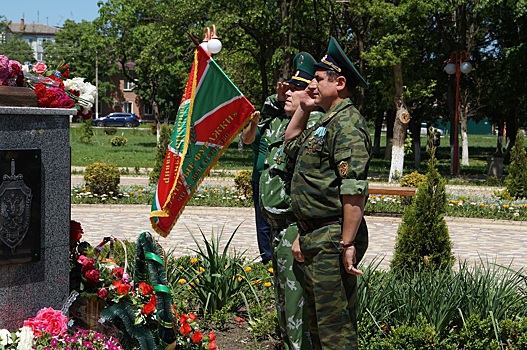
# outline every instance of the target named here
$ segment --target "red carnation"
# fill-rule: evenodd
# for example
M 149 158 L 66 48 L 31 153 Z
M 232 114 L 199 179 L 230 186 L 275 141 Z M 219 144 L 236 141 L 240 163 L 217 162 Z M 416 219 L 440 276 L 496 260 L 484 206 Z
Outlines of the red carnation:
M 144 282 L 140 282 L 138 287 L 142 294 L 146 296 L 152 294 L 153 292 L 153 287 L 150 285 Z
M 191 340 L 196 344 L 202 341 L 204 337 L 202 333 L 198 331 L 197 331 L 191 336 Z
M 122 280 L 118 280 L 120 281 L 115 281 L 114 280 L 113 285 L 116 289 L 119 295 L 129 294 L 128 293 L 131 287 L 130 285 L 122 282 Z
M 185 336 L 189 336 L 188 335 L 192 329 L 189 323 L 184 323 L 180 328 L 180 333 Z
M 95 284 L 93 283 L 98 283 L 99 281 L 100 276 L 98 271 L 93 269 L 86 272 L 85 275 L 86 278 L 88 283 Z
M 149 302 L 143 306 L 142 311 L 143 314 L 148 315 L 153 312 L 156 308 L 156 296 L 154 295 L 152 295 Z
M 208 338 L 209 342 L 213 342 L 216 338 L 216 337 L 215 333 L 211 331 L 208 335 Z
M 123 277 L 124 271 L 122 267 L 116 267 L 112 269 L 110 273 L 118 279 L 121 279 Z
M 191 313 L 188 314 L 190 320 L 192 321 L 196 321 L 198 318 L 198 316 L 191 312 Z
M 80 223 L 76 221 L 72 220 L 70 222 L 70 244 L 74 245 L 78 242 L 79 242 L 82 237 L 83 233 L 83 230 Z
M 216 350 L 217 348 L 217 346 L 215 342 L 211 342 L 208 344 L 206 345 L 208 346 L 210 350 Z

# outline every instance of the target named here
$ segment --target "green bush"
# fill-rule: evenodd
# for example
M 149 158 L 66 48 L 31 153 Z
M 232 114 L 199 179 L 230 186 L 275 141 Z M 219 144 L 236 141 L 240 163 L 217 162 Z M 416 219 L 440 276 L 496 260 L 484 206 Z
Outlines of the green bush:
M 522 131 L 518 130 L 515 143 L 511 150 L 510 156 L 511 162 L 509 168 L 509 172 L 505 180 L 505 185 L 508 192 L 513 198 L 527 198 L 527 153 L 524 147 L 525 139 Z
M 117 131 L 117 128 L 115 127 L 105 127 L 104 129 L 104 133 L 107 135 L 115 135 Z
M 117 165 L 98 162 L 92 164 L 87 166 L 84 173 L 84 179 L 87 191 L 97 195 L 108 194 L 115 194 L 119 193 L 120 173 Z
M 496 338 L 496 334 L 494 329 L 492 317 L 482 318 L 479 314 L 475 313 L 468 318 L 458 334 L 453 334 L 451 338 L 451 343 L 457 343 L 458 349 L 477 350 L 498 350 L 502 349 L 499 342 Z
M 438 172 L 435 166 L 436 162 L 434 152 L 436 148 L 432 148 L 425 181 L 418 189 L 411 205 L 407 207 L 403 215 L 402 221 L 398 229 L 393 258 L 390 265 L 392 269 L 399 269 L 409 271 L 418 271 L 423 265 L 435 269 L 451 266 L 454 259 L 452 252 L 452 247 L 445 218 L 447 202 L 445 180 Z
M 79 138 L 80 142 L 86 144 L 90 144 L 94 141 L 92 139 L 94 135 L 94 133 L 93 128 L 91 123 L 91 119 L 87 120 L 83 120 L 78 129 L 80 134 Z
M 419 172 L 415 171 L 411 173 L 403 176 L 401 179 L 400 183 L 402 187 L 413 187 L 417 188 L 418 187 L 425 182 L 426 178 L 426 175 L 418 173 Z
M 253 195 L 252 190 L 251 179 L 252 181 L 252 171 L 250 170 L 244 170 L 237 173 L 234 179 L 235 185 L 238 190 L 243 193 L 244 193 L 245 197 L 250 199 Z
M 124 146 L 126 145 L 128 140 L 123 136 L 120 136 L 119 135 L 112 137 L 110 140 L 110 144 L 113 146 L 117 147 Z

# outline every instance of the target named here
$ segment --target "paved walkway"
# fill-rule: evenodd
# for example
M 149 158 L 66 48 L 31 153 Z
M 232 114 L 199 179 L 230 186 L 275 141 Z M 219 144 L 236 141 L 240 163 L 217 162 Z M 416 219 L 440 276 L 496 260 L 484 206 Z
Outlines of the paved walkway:
M 495 262 L 518 269 L 523 268 L 527 261 L 527 222 L 520 222 L 459 218 L 446 218 L 456 258 L 473 262 L 486 261 Z M 198 242 L 202 242 L 201 229 L 208 239 L 213 231 L 216 236 L 223 232 L 221 243 L 222 247 L 234 231 L 238 228 L 231 245 L 237 252 L 246 251 L 245 257 L 258 259 L 258 254 L 253 208 L 229 208 L 199 207 L 187 206 L 167 239 L 156 234 L 165 250 L 173 248 L 176 256 L 192 254 L 191 249 L 197 249 L 190 232 L 197 238 Z M 71 205 L 71 219 L 81 222 L 85 233 L 84 238 L 92 244 L 97 244 L 103 237 L 108 236 L 134 241 L 141 232 L 146 231 L 154 233 L 149 222 L 150 205 Z M 387 268 L 392 257 L 396 234 L 401 219 L 396 217 L 368 216 L 367 220 L 370 234 L 370 245 L 365 257 L 365 263 L 369 263 L 373 260 L 380 261 L 381 268 Z

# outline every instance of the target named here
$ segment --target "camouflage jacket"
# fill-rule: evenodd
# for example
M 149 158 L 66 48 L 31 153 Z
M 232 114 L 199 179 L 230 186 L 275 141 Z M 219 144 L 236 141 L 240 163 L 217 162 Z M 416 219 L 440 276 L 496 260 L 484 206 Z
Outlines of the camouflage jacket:
M 260 178 L 260 204 L 262 212 L 267 222 L 274 227 L 278 226 L 276 220 L 283 221 L 287 220 L 291 221 L 295 221 L 290 204 L 290 198 L 289 194 L 290 186 L 290 180 L 292 171 L 285 168 L 292 162 L 286 162 L 286 157 L 283 151 L 283 144 L 285 132 L 291 117 L 285 115 L 283 111 L 283 104 L 276 99 L 276 94 L 267 98 L 262 112 L 266 127 L 259 129 L 268 144 L 267 155 L 264 164 L 264 169 Z M 307 125 L 311 125 L 323 115 L 318 112 L 314 112 L 310 117 Z
M 371 157 L 371 141 L 365 120 L 353 105 L 350 99 L 344 99 L 325 114 L 322 119 L 312 127 L 303 131 L 299 137 L 287 143 L 285 151 L 294 161 L 294 170 L 291 181 L 291 203 L 293 211 L 298 220 L 308 220 L 314 218 L 322 218 L 342 216 L 341 195 L 367 194 L 368 188 L 367 176 L 369 164 Z

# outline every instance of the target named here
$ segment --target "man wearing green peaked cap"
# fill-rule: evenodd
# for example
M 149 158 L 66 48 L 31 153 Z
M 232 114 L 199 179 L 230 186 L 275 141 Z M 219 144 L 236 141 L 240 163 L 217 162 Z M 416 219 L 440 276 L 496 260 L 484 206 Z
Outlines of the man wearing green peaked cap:
M 367 87 L 366 81 L 358 72 L 335 39 L 331 38 L 326 55 L 316 64 L 314 78 L 304 93 L 300 105 L 286 129 L 284 152 L 295 162 L 291 182 L 291 206 L 300 228 L 299 244 L 293 246 L 293 255 L 297 261 L 304 261 L 306 307 L 308 312 L 312 349 L 358 350 L 356 312 L 357 290 L 357 275 L 363 273 L 356 267 L 367 249 L 368 241 L 367 227 L 363 216 L 368 190 L 367 174 L 371 155 L 371 141 L 365 120 L 353 104 L 351 99 L 354 89 L 358 86 Z M 326 113 L 313 127 L 306 125 L 310 112 L 319 107 Z
M 298 235 L 298 230 L 295 217 L 291 210 L 289 194 L 290 173 L 286 168 L 287 164 L 283 149 L 284 134 L 291 117 L 299 105 L 299 95 L 310 83 L 314 75 L 316 61 L 311 55 L 305 52 L 300 52 L 293 59 L 294 71 L 289 81 L 277 83 L 277 94 L 267 97 L 261 112 L 262 118 L 259 130 L 268 145 L 268 150 L 259 184 L 260 192 L 260 205 L 264 217 L 271 227 L 271 240 L 274 283 L 278 320 L 285 349 L 312 350 L 309 336 L 307 315 L 304 308 L 305 301 L 303 291 L 304 280 L 303 265 L 295 260 L 292 255 L 291 247 Z M 314 112 L 309 123 L 313 123 L 313 119 L 319 119 L 322 113 Z

